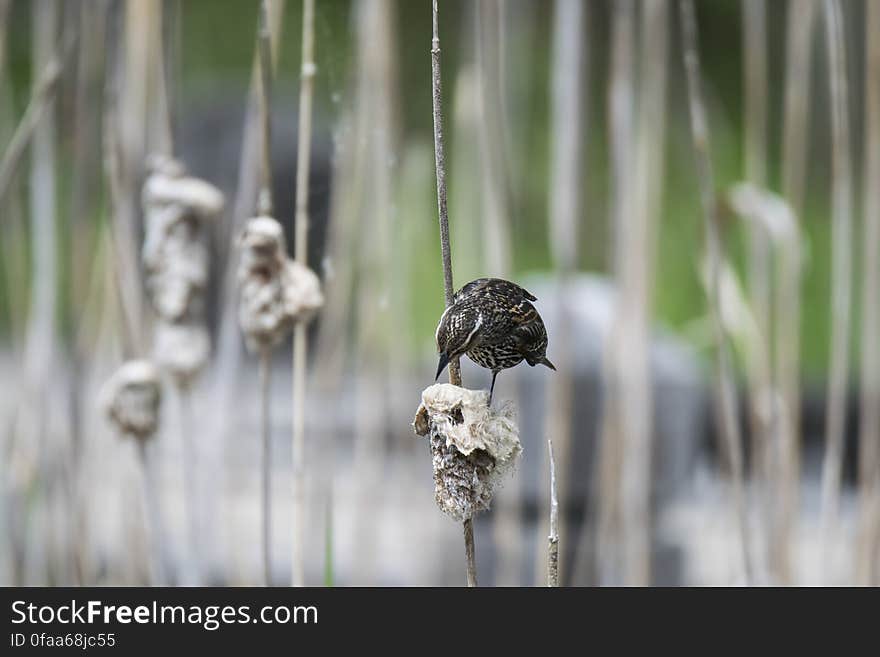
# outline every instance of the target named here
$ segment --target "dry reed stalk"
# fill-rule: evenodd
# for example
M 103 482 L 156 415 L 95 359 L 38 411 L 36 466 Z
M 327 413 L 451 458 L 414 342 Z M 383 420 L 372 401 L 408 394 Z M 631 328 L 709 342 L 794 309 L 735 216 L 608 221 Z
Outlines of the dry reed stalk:
M 273 73 L 268 0 L 261 2 L 258 27 L 259 107 L 261 145 L 260 188 L 257 201 L 257 214 L 270 217 L 274 212 L 272 193 L 271 162 L 271 81 Z M 272 569 L 271 560 L 271 437 L 270 410 L 271 347 L 263 347 L 260 351 L 261 441 L 262 453 L 261 461 L 262 499 L 262 536 L 263 580 L 264 586 L 270 586 Z
M 584 31 L 586 5 L 578 0 L 561 0 L 555 6 L 553 27 L 552 74 L 552 140 L 549 205 L 551 255 L 557 275 L 557 298 L 558 308 L 554 331 L 555 358 L 559 365 L 549 384 L 545 430 L 557 447 L 562 467 L 558 479 L 563 498 L 562 533 L 567 531 L 565 507 L 569 489 L 568 467 L 570 463 L 572 433 L 571 422 L 573 407 L 572 329 L 566 291 L 568 281 L 578 266 L 578 226 L 581 216 L 581 195 L 584 165 L 585 102 L 586 41 Z M 558 562 L 554 567 L 558 586 Z M 555 465 L 549 470 L 555 475 Z
M 861 379 L 859 463 L 859 502 L 860 510 L 856 581 L 863 585 L 880 585 L 880 346 L 876 337 L 880 334 L 880 201 L 880 116 L 880 3 L 868 2 L 865 26 L 866 42 L 865 80 L 865 144 L 863 187 L 863 210 L 864 214 L 862 274 Z
M 73 29 L 58 45 L 58 49 L 49 57 L 35 60 L 35 67 L 39 67 L 40 72 L 32 89 L 32 96 L 9 142 L 5 147 L 0 165 L 0 202 L 4 199 L 12 183 L 17 169 L 46 113 L 51 113 L 65 63 L 72 52 L 76 43 L 78 30 Z
M 786 409 L 781 372 L 777 370 L 768 389 L 761 395 L 755 409 L 760 415 L 759 428 L 765 433 L 764 442 L 755 445 L 765 466 L 755 499 L 761 506 L 760 511 L 767 530 L 765 549 L 767 573 L 777 583 L 787 582 L 790 576 L 787 566 L 788 539 L 785 530 L 791 523 L 785 516 L 787 494 L 783 485 L 786 469 L 788 445 L 786 438 L 790 430 L 788 413 Z M 735 213 L 748 222 L 748 228 L 759 235 L 770 246 L 771 268 L 775 273 L 773 306 L 785 306 L 785 301 L 779 298 L 797 278 L 801 260 L 801 240 L 796 217 L 791 207 L 784 199 L 752 183 L 741 183 L 734 186 L 727 195 L 728 204 Z M 746 361 L 750 363 L 770 363 L 772 345 L 777 354 L 786 347 L 780 342 L 790 333 L 777 328 L 773 345 L 763 336 L 750 308 L 743 300 L 743 314 L 748 317 L 744 324 L 743 339 L 748 349 Z M 773 321 L 790 330 L 776 311 Z
M 769 415 L 775 412 L 776 405 L 767 403 L 775 388 L 770 365 L 771 315 L 770 248 L 762 227 L 756 223 L 750 227 L 748 257 L 749 303 L 758 328 L 758 340 L 762 343 L 763 358 L 751 358 L 746 363 L 749 386 L 749 397 L 751 440 L 751 454 L 750 471 L 755 497 L 755 508 L 763 509 L 765 532 L 774 535 L 772 508 L 776 499 L 771 499 L 769 504 L 760 504 L 761 499 L 769 490 L 771 473 L 770 448 L 776 423 Z M 767 186 L 767 24 L 765 0 L 742 0 L 742 10 L 744 117 L 744 140 L 745 180 L 761 187 Z M 762 557 L 769 547 L 762 542 Z
M 500 93 L 499 30 L 498 18 L 499 12 L 499 0 L 483 0 L 474 6 L 475 22 L 475 39 L 479 127 L 477 131 L 480 157 L 481 185 L 483 205 L 483 244 L 487 258 L 486 265 L 489 275 L 507 278 L 511 270 L 511 246 L 509 222 L 511 213 L 509 187 L 506 172 L 506 160 L 502 104 Z
M 556 481 L 556 472 L 552 441 L 548 439 L 548 451 L 550 482 L 550 506 L 548 548 L 547 581 L 547 587 L 559 587 L 559 582 L 558 554 L 559 550 L 558 504 Z
M 821 512 L 822 540 L 822 564 L 828 578 L 832 568 L 832 546 L 837 529 L 845 428 L 851 323 L 852 269 L 853 192 L 845 32 L 841 4 L 836 0 L 824 0 L 823 9 L 829 76 L 831 113 L 832 152 L 831 173 L 832 217 L 831 346 L 826 423 L 826 441 L 822 475 Z
M 800 334 L 801 262 L 799 258 L 788 266 L 779 292 L 775 341 L 776 345 L 775 364 L 783 405 L 784 447 L 777 484 L 780 502 L 775 526 L 777 533 L 771 540 L 770 566 L 783 584 L 792 582 L 791 539 L 797 517 L 800 470 L 800 374 L 799 366 Z M 803 220 L 807 157 L 808 153 L 812 39 L 816 10 L 815 0 L 789 3 L 787 22 L 786 64 L 782 158 L 782 192 L 799 222 Z
M 635 6 L 632 0 L 623 0 L 614 4 L 608 98 L 609 126 L 608 140 L 611 157 L 611 180 L 609 220 L 614 243 L 614 256 L 611 265 L 617 280 L 622 281 L 627 254 L 624 250 L 629 224 L 634 211 L 633 183 L 634 85 L 633 73 L 635 38 Z M 605 347 L 606 353 L 602 368 L 602 387 L 603 393 L 601 431 L 599 442 L 598 521 L 596 536 L 597 571 L 600 583 L 620 582 L 623 578 L 622 521 L 621 484 L 625 454 L 621 422 L 626 412 L 623 383 L 626 370 L 625 355 L 629 347 L 620 331 L 612 331 Z M 615 320 L 616 325 L 623 321 L 618 307 Z
M 219 409 L 233 409 L 240 378 L 237 374 L 241 366 L 242 352 L 236 310 L 236 294 L 237 272 L 234 259 L 234 245 L 241 227 L 254 210 L 258 200 L 260 180 L 260 152 L 261 126 L 259 114 L 259 50 L 255 51 L 244 123 L 235 201 L 232 209 L 218 232 L 217 241 L 219 253 L 215 276 L 221 281 L 219 333 L 213 367 L 213 381 L 209 395 L 211 407 Z M 280 42 L 284 4 L 283 0 L 275 0 L 270 3 L 268 18 L 273 69 L 277 63 Z M 225 449 L 229 431 L 234 426 L 227 413 L 219 412 L 214 414 L 207 433 L 214 436 L 221 451 Z M 221 466 L 215 479 L 220 479 L 227 473 Z M 217 489 L 222 489 L 222 481 L 214 481 Z M 219 530 L 229 531 L 225 523 L 221 523 Z M 222 463 L 222 454 L 217 463 Z
M 27 552 L 32 564 L 51 578 L 53 569 L 51 558 L 54 548 L 56 525 L 50 517 L 55 501 L 55 465 L 59 452 L 49 428 L 53 407 L 47 403 L 53 392 L 53 372 L 59 364 L 57 301 L 59 297 L 58 281 L 57 176 L 57 125 L 54 100 L 49 99 L 41 119 L 34 128 L 30 161 L 29 200 L 31 235 L 31 285 L 26 337 L 22 359 L 23 380 L 20 434 L 33 461 L 29 475 L 38 486 L 33 490 L 37 495 L 31 522 L 44 525 L 40 546 L 31 545 Z M 58 4 L 48 0 L 40 0 L 32 4 L 32 58 L 34 70 L 41 71 L 50 66 L 55 54 L 60 14 Z M 38 93 L 39 77 L 35 76 L 32 94 Z
M 390 410 L 386 401 L 393 392 L 389 381 L 391 360 L 389 338 L 397 329 L 392 322 L 390 298 L 392 286 L 392 232 L 394 163 L 396 77 L 394 67 L 395 56 L 393 3 L 388 0 L 370 0 L 360 4 L 357 16 L 358 68 L 357 89 L 358 135 L 363 135 L 365 175 L 362 182 L 370 193 L 363 198 L 358 225 L 360 236 L 370 246 L 358 249 L 357 316 L 356 414 L 358 429 L 355 458 L 360 496 L 356 532 L 358 547 L 353 566 L 361 581 L 371 581 L 375 573 L 378 542 L 374 515 L 368 505 L 371 495 L 382 486 L 382 456 L 387 418 Z M 384 382 L 378 386 L 370 380 Z
M 162 525 L 162 516 L 159 504 L 158 488 L 156 484 L 155 460 L 150 458 L 146 442 L 138 440 L 138 454 L 141 470 L 142 491 L 147 519 L 150 544 L 150 583 L 154 586 L 165 586 L 169 585 L 165 568 L 164 549 L 164 531 Z
M 307 244 L 309 223 L 308 204 L 312 130 L 312 112 L 314 80 L 316 69 L 314 58 L 314 0 L 303 0 L 302 58 L 301 62 L 297 165 L 295 235 L 295 260 L 305 267 L 307 263 L 308 251 Z M 305 439 L 307 328 L 306 322 L 298 322 L 294 329 L 293 368 L 293 424 L 292 447 L 293 471 L 293 510 L 294 518 L 292 584 L 296 586 L 304 586 L 305 470 L 303 460 L 305 453 Z
M 738 524 L 743 569 L 746 583 L 751 583 L 755 577 L 750 552 L 750 534 L 744 496 L 741 434 L 737 414 L 737 397 L 728 345 L 720 311 L 721 296 L 722 243 L 710 149 L 706 110 L 702 95 L 696 18 L 693 0 L 680 0 L 679 6 L 682 26 L 683 54 L 686 73 L 690 120 L 704 222 L 705 241 L 711 272 L 709 301 L 716 355 L 716 401 L 723 444 L 731 471 L 734 508 Z
M 80 41 L 76 65 L 76 84 L 73 125 L 73 166 L 71 185 L 69 223 L 71 250 L 67 290 L 69 300 L 67 325 L 71 327 L 66 344 L 70 371 L 67 379 L 70 410 L 71 451 L 69 500 L 71 508 L 69 520 L 72 566 L 76 584 L 84 585 L 88 579 L 87 514 L 82 477 L 84 442 L 86 437 L 82 382 L 89 374 L 88 355 L 96 349 L 90 320 L 103 315 L 93 306 L 100 295 L 98 281 L 103 258 L 94 256 L 101 239 L 101 226 L 94 221 L 100 202 L 100 112 L 94 109 L 95 98 L 100 98 L 102 79 L 104 72 L 103 59 L 106 41 L 106 20 L 107 8 L 105 3 L 81 3 L 73 18 L 80 30 L 89 29 L 90 38 Z
M 473 263 L 481 270 L 476 276 L 491 275 L 509 279 L 512 269 L 510 228 L 513 203 L 509 175 L 509 153 L 505 141 L 508 126 L 503 93 L 503 64 L 501 44 L 504 37 L 504 27 L 501 22 L 502 1 L 489 0 L 473 4 L 475 62 L 473 67 L 460 69 L 458 81 L 472 82 L 472 100 L 457 97 L 455 114 L 459 114 L 459 107 L 473 102 L 471 126 L 474 132 L 461 138 L 475 141 L 479 165 L 479 177 L 473 176 L 468 167 L 456 171 L 457 175 L 470 177 L 475 196 L 479 196 L 482 208 L 476 212 L 484 219 L 474 225 L 472 212 L 457 214 L 460 219 L 459 225 L 452 227 L 460 237 L 459 226 L 466 222 L 482 234 L 474 241 Z M 495 497 L 492 532 L 497 551 L 496 584 L 508 585 L 518 580 L 521 570 L 522 536 L 520 524 L 521 491 L 512 485 L 500 489 Z M 456 263 L 462 262 L 461 245 L 463 241 L 459 239 Z M 453 153 L 459 152 L 453 144 Z M 471 154 L 463 153 L 469 160 Z
M 446 308 L 452 305 L 454 291 L 452 273 L 447 201 L 445 154 L 445 145 L 443 129 L 442 106 L 441 52 L 440 48 L 438 0 L 432 0 L 432 40 L 431 44 L 432 98 L 435 162 L 442 262 L 444 275 L 444 291 Z M 466 518 L 463 523 L 463 531 L 465 547 L 467 583 L 469 587 L 477 587 L 477 577 L 472 518 Z M 452 385 L 461 386 L 461 378 L 459 362 L 457 357 L 449 362 L 449 380 Z
M 261 460 L 262 484 L 261 491 L 262 499 L 262 546 L 263 568 L 263 582 L 265 586 L 271 585 L 272 578 L 271 555 L 271 448 L 270 413 L 270 375 L 271 353 L 270 348 L 261 349 L 259 366 L 261 407 L 261 445 L 262 449 Z
M 639 106 L 636 128 L 635 161 L 635 201 L 628 229 L 622 237 L 627 243 L 620 302 L 621 334 L 626 337 L 622 362 L 626 363 L 622 378 L 622 398 L 626 400 L 626 408 L 620 419 L 624 448 L 622 480 L 622 498 L 624 549 L 624 570 L 627 584 L 645 586 L 651 583 L 652 533 L 653 525 L 651 507 L 653 438 L 652 433 L 653 401 L 650 360 L 650 325 L 657 228 L 659 223 L 665 170 L 664 163 L 668 26 L 668 6 L 660 0 L 647 0 L 643 6 L 640 34 L 641 48 Z

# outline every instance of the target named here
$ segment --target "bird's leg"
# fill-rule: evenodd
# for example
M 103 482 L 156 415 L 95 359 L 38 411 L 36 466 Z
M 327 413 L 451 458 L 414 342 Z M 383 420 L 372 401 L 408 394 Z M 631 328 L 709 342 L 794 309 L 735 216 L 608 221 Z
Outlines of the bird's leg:
M 499 371 L 493 371 L 492 380 L 490 388 L 490 392 L 488 401 L 488 405 L 491 406 L 495 382 L 498 372 Z

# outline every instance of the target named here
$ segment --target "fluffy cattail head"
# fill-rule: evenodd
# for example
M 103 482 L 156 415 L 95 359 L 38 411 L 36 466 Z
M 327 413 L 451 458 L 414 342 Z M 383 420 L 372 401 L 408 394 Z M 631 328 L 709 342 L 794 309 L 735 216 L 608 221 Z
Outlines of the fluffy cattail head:
M 100 395 L 100 405 L 110 421 L 121 435 L 132 436 L 140 440 L 149 439 L 155 432 L 158 425 L 161 396 L 161 388 L 158 370 L 147 360 L 134 360 L 124 363 L 105 384 Z
M 238 274 L 240 293 L 239 322 L 250 349 L 259 350 L 270 347 L 282 340 L 297 321 L 307 321 L 324 303 L 318 278 L 310 269 L 287 258 L 284 246 L 284 234 L 281 225 L 272 217 L 262 216 L 251 219 L 246 226 L 239 240 L 241 252 Z
M 193 311 L 191 304 L 201 296 L 208 279 L 208 252 L 202 236 L 202 223 L 219 215 L 224 205 L 223 193 L 207 182 L 186 175 L 182 164 L 170 158 L 153 157 L 150 164 L 151 172 L 143 186 L 142 197 L 145 219 L 145 236 L 142 257 L 147 277 L 147 285 L 153 306 L 161 319 L 173 322 L 179 321 L 185 313 Z
M 487 391 L 475 391 L 444 383 L 433 385 L 423 391 L 421 404 L 416 414 L 413 426 L 417 435 L 429 435 L 435 488 L 435 499 L 441 510 L 457 521 L 470 520 L 477 512 L 489 509 L 494 492 L 515 465 L 521 449 L 512 405 L 505 405 L 499 411 L 489 408 Z

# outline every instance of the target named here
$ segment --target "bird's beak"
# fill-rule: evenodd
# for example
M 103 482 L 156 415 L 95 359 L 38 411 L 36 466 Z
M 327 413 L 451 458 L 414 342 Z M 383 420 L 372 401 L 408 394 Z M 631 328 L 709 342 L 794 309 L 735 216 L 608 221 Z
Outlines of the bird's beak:
M 541 362 L 541 364 L 543 364 L 554 371 L 556 371 L 556 367 L 553 365 L 551 361 L 545 357 Z
M 435 379 L 435 383 L 439 377 L 443 370 L 449 362 L 449 358 L 446 352 L 441 352 L 437 371 Z

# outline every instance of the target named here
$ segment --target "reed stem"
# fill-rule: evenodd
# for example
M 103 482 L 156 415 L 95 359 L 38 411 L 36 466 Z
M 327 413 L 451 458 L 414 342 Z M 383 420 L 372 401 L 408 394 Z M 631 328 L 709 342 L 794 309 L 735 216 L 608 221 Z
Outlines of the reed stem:
M 314 0 L 304 0 L 303 9 L 301 80 L 299 104 L 298 146 L 297 159 L 295 237 L 295 259 L 303 265 L 308 265 L 309 191 L 312 127 L 313 86 L 316 69 L 314 58 Z M 306 371 L 307 347 L 307 324 L 299 321 L 294 328 L 293 347 L 293 431 L 292 440 L 294 524 L 292 582 L 294 586 L 304 586 L 304 554 L 305 472 L 303 460 L 305 451 Z
M 432 43 L 431 52 L 432 74 L 432 97 L 435 161 L 439 221 L 441 244 L 441 253 L 443 266 L 445 303 L 446 307 L 451 306 L 453 301 L 453 283 L 447 202 L 445 151 L 442 114 L 442 98 L 441 55 L 438 24 L 439 20 L 438 0 L 432 0 Z M 477 587 L 477 577 L 472 517 L 463 522 L 463 530 L 465 545 L 467 583 L 469 587 Z M 449 362 L 449 380 L 452 385 L 462 386 L 459 362 L 457 358 Z

